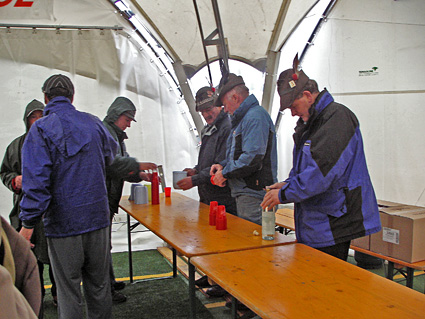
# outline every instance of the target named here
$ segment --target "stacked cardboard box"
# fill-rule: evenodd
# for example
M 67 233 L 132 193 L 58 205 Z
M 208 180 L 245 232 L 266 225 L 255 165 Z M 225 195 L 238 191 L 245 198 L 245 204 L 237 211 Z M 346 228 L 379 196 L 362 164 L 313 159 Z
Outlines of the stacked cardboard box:
M 371 236 L 366 236 L 352 240 L 351 244 L 354 246 L 368 250 L 371 250 Z M 404 204 L 397 203 L 388 201 L 378 200 L 378 205 L 380 209 L 386 207 L 393 207 L 404 206 Z
M 425 207 L 407 205 L 392 203 L 394 205 L 383 205 L 380 202 L 380 216 L 383 230 L 370 236 L 370 250 L 376 253 L 402 260 L 411 263 L 425 260 Z

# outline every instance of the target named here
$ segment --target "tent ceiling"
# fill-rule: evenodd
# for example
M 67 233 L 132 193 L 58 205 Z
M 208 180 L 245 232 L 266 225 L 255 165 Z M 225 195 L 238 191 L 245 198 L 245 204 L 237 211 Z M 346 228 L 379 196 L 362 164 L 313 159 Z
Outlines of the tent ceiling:
M 228 46 L 229 58 L 244 61 L 264 72 L 269 51 L 277 52 L 281 47 L 293 29 L 304 16 L 318 0 L 269 0 L 265 1 L 257 0 L 231 1 L 217 0 L 225 39 Z M 170 54 L 175 61 L 181 61 L 188 76 L 192 75 L 207 63 L 202 44 L 202 39 L 196 16 L 193 0 L 170 1 L 166 0 L 132 0 L 130 5 L 135 12 L 139 12 L 155 30 L 157 38 Z M 217 28 L 211 0 L 196 0 L 205 38 Z M 209 46 L 207 50 L 209 61 L 218 59 L 217 47 Z

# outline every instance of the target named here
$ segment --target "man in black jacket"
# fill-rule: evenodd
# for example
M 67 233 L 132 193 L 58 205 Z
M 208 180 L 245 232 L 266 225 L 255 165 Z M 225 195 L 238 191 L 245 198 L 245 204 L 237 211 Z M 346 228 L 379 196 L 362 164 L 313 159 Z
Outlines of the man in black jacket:
M 193 168 L 185 168 L 184 171 L 187 171 L 187 177 L 179 181 L 177 184 L 181 189 L 186 190 L 198 185 L 198 192 L 200 197 L 200 201 L 208 205 L 213 201 L 217 201 L 219 205 L 224 205 L 228 213 L 236 214 L 236 204 L 235 199 L 231 196 L 231 192 L 228 186 L 222 187 L 216 186 L 211 183 L 210 169 L 213 164 L 222 161 L 226 156 L 226 143 L 231 127 L 231 122 L 229 118 L 222 108 L 214 105 L 214 93 L 212 88 L 208 87 L 204 87 L 199 89 L 196 95 L 196 111 L 201 113 L 207 124 L 201 132 L 201 145 L 198 157 L 198 164 Z
M 181 180 L 176 184 L 182 189 L 186 190 L 198 185 L 198 192 L 200 197 L 200 201 L 208 205 L 213 201 L 217 201 L 219 205 L 224 205 L 226 208 L 226 212 L 236 215 L 236 201 L 231 195 L 231 191 L 228 185 L 222 187 L 216 186 L 211 183 L 210 169 L 213 164 L 220 162 L 226 158 L 226 144 L 231 128 L 231 123 L 230 119 L 223 109 L 214 105 L 215 97 L 212 87 L 204 87 L 199 89 L 196 95 L 196 111 L 201 113 L 207 124 L 201 132 L 201 145 L 198 157 L 198 164 L 193 168 L 187 168 L 183 170 L 188 172 L 188 177 Z M 224 296 L 227 292 L 222 288 L 211 281 L 209 282 L 207 276 L 203 276 L 195 282 L 200 287 L 211 287 L 205 292 L 212 297 L 217 297 Z

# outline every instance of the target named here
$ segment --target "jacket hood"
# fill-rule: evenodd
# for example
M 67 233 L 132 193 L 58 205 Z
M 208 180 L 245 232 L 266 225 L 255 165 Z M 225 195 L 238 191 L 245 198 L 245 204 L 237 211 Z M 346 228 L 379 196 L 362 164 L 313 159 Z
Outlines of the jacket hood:
M 117 119 L 118 119 L 120 115 L 126 112 L 129 112 L 134 114 L 136 112 L 136 108 L 134 104 L 128 98 L 124 97 L 117 97 L 115 100 L 108 109 L 106 117 L 105 116 L 104 121 L 110 124 L 114 124 Z
M 31 114 L 33 112 L 37 110 L 39 110 L 44 111 L 44 107 L 45 107 L 43 103 L 35 99 L 29 103 L 26 107 L 23 119 L 27 131 L 29 130 L 28 123 L 28 118 Z

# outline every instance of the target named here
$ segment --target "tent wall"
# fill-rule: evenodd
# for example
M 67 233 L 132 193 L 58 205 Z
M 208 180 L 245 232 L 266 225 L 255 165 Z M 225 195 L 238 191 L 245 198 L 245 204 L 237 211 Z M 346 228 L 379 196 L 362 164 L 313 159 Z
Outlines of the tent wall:
M 151 161 L 164 166 L 167 184 L 172 185 L 172 171 L 194 166 L 197 158 L 197 141 L 189 128 L 185 114 L 187 107 L 174 92 L 169 90 L 169 85 L 148 56 L 136 44 L 131 42 L 125 33 L 108 30 L 65 31 L 45 30 L 0 29 L 0 64 L 3 80 L 0 86 L 2 116 L 0 122 L 2 133 L 0 137 L 0 150 L 3 155 L 8 144 L 16 137 L 24 133 L 25 127 L 22 119 L 26 105 L 34 98 L 43 101 L 41 87 L 44 81 L 52 74 L 61 73 L 68 75 L 73 81 L 76 93 L 73 104 L 81 111 L 89 112 L 103 119 L 109 106 L 117 96 L 125 96 L 131 99 L 137 107 L 136 122 L 126 131 L 129 137 L 127 147 L 130 154 L 141 161 Z M 0 211 L 2 216 L 8 216 L 12 203 L 12 193 L 4 187 L 0 187 Z M 196 190 L 185 193 L 197 199 Z M 124 191 L 129 193 L 128 186 Z
M 355 112 L 360 122 L 369 170 L 377 197 L 380 199 L 425 206 L 425 170 L 422 163 L 425 153 L 425 142 L 422 138 L 425 134 L 425 65 L 423 61 L 425 54 L 425 2 L 420 0 L 398 1 L 378 0 L 374 1 L 364 0 L 357 1 L 339 0 L 327 21 L 323 26 L 303 62 L 303 69 L 309 77 L 317 80 L 320 88 L 326 87 L 333 95 L 335 100 L 346 105 Z M 280 129 L 280 135 L 287 133 L 288 127 Z M 290 117 L 288 110 L 284 117 Z M 279 162 L 283 154 L 280 150 Z

